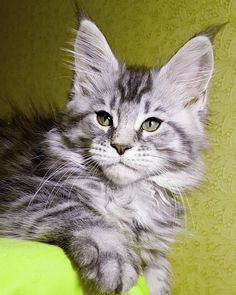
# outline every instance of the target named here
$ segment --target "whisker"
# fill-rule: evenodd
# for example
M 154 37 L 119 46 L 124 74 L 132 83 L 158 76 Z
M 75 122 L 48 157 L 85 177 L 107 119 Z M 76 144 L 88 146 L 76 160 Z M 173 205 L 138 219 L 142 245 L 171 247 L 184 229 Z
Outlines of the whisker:
M 26 210 L 30 207 L 33 201 L 37 195 L 46 183 L 48 181 L 54 176 L 55 176 L 58 171 L 63 168 L 63 165 L 62 165 L 57 168 L 58 169 L 52 172 L 54 173 L 51 173 L 47 178 L 47 176 L 54 167 L 53 167 L 49 169 L 48 169 L 43 178 L 38 188 L 30 200 L 26 208 Z

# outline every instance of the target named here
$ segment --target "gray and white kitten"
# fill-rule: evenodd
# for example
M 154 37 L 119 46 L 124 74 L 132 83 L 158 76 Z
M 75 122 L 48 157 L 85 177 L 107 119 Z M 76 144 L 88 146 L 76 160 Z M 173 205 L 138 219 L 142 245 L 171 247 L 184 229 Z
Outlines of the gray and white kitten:
M 205 146 L 204 122 L 207 112 L 207 89 L 213 70 L 213 50 L 209 37 L 203 34 L 195 37 L 186 43 L 163 67 L 150 69 L 127 66 L 116 59 L 103 35 L 94 23 L 87 19 L 83 19 L 80 24 L 74 45 L 74 79 L 69 101 L 63 113 L 48 120 L 36 115 L 33 121 L 20 114 L 8 122 L 2 121 L 0 127 L 0 234 L 5 237 L 32 240 L 54 244 L 63 248 L 75 267 L 104 292 L 126 293 L 136 282 L 139 273 L 144 273 L 151 295 L 170 295 L 170 272 L 166 254 L 176 234 L 181 230 L 183 210 L 177 196 L 187 189 L 196 185 L 201 177 L 203 167 L 199 153 Z

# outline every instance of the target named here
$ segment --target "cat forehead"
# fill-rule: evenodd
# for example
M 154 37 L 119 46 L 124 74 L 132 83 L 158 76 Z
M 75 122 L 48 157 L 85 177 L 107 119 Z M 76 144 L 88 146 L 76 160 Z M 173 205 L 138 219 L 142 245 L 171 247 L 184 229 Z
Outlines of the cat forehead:
M 142 68 L 122 66 L 124 68 L 120 70 L 113 82 L 113 86 L 107 88 L 101 93 L 102 99 L 95 95 L 95 100 L 102 102 L 106 106 L 107 110 L 114 110 L 120 113 L 126 113 L 130 115 L 134 113 L 138 114 L 140 112 L 149 112 L 150 106 L 154 103 L 153 98 L 153 93 L 155 88 L 153 84 L 153 76 L 150 70 Z
M 132 67 L 128 67 L 118 74 L 112 88 L 108 88 L 102 92 L 101 91 L 102 98 L 97 96 L 94 97 L 95 101 L 99 104 L 100 107 L 105 106 L 105 110 L 109 112 L 114 111 L 118 114 L 119 117 L 134 117 L 140 114 L 147 114 L 150 112 L 154 112 L 157 110 L 164 110 L 167 102 L 163 101 L 163 100 L 158 93 L 158 87 L 155 87 L 155 83 L 156 77 L 152 70 L 148 70 L 143 68 Z
M 121 103 L 126 102 L 131 102 L 139 104 L 144 94 L 148 93 L 152 90 L 153 82 L 151 71 L 144 68 L 138 67 L 140 68 L 134 67 L 126 67 L 125 70 L 121 71 L 117 84 L 117 88 L 119 93 Z

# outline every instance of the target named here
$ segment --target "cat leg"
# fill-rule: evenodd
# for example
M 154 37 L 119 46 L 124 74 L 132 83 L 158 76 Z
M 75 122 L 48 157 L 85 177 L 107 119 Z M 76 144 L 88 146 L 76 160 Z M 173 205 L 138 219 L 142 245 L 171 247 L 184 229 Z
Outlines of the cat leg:
M 144 275 L 149 289 L 150 295 L 169 295 L 170 293 L 170 268 L 169 263 L 165 257 L 161 255 L 160 255 L 155 262 L 155 264 L 151 264 L 146 266 L 144 270 Z
M 63 249 L 80 275 L 87 280 L 90 285 L 97 285 L 100 294 L 109 292 L 125 294 L 137 281 L 140 268 L 139 259 L 132 247 L 132 239 L 122 233 L 116 228 L 106 222 L 102 217 L 94 215 L 96 212 L 90 211 L 84 206 L 82 211 L 78 204 L 73 204 L 69 209 L 64 205 L 59 204 L 54 208 L 44 209 L 45 205 L 42 203 L 42 210 L 33 210 L 30 212 L 26 210 L 19 210 L 17 214 L 13 211 L 0 215 L 0 234 L 7 237 L 26 239 L 49 243 L 59 246 Z M 77 209 L 80 208 L 80 217 L 84 214 L 84 218 L 77 218 Z M 96 294 L 91 292 L 89 295 Z

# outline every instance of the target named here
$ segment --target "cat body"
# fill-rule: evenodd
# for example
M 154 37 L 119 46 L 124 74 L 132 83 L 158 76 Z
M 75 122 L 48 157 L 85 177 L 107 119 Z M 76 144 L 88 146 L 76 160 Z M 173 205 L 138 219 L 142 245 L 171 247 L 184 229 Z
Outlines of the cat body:
M 76 169 L 76 173 L 73 174 L 73 169 L 63 168 L 66 164 L 54 158 L 54 152 L 52 158 L 47 154 L 48 146 L 56 147 L 61 136 L 56 136 L 56 129 L 48 131 L 38 129 L 39 122 L 37 122 L 36 131 L 40 136 L 31 134 L 29 137 L 29 130 L 33 131 L 29 121 L 24 117 L 20 121 L 24 122 L 29 143 L 23 135 L 17 138 L 17 142 L 21 142 L 27 148 L 20 147 L 22 154 L 16 153 L 13 161 L 12 154 L 16 147 L 14 143 L 12 153 L 8 145 L 12 137 L 7 130 L 11 131 L 22 123 L 18 120 L 8 127 L 4 126 L 1 134 L 5 134 L 5 145 L 6 149 L 1 160 L 9 164 L 1 170 L 1 189 L 0 234 L 12 238 L 34 240 L 58 244 L 64 248 L 68 246 L 66 235 L 73 230 L 84 229 L 94 223 L 93 239 L 101 239 L 104 233 L 106 243 L 108 239 L 114 239 L 119 233 L 125 236 L 124 243 L 131 247 L 135 246 L 136 250 L 139 254 L 140 260 L 135 256 L 134 262 L 135 272 L 130 274 L 128 269 L 126 275 L 132 275 L 127 284 L 134 283 L 139 272 L 141 263 L 143 267 L 157 264 L 158 272 L 153 283 L 155 288 L 164 266 L 158 263 L 158 259 L 163 259 L 167 268 L 168 264 L 163 255 L 169 250 L 169 244 L 174 241 L 174 236 L 181 228 L 181 222 L 182 209 L 178 201 L 159 188 L 151 181 L 140 181 L 119 189 L 113 184 L 92 175 L 86 171 Z M 120 239 L 114 243 L 114 251 L 120 252 Z M 114 285 L 119 288 L 121 283 L 118 273 Z M 45 176 L 50 165 L 52 172 Z M 14 174 L 19 175 L 19 171 L 22 176 L 14 178 Z M 109 230 L 114 228 L 114 233 L 110 234 Z M 167 280 L 169 274 L 168 270 L 165 275 Z M 35 146 L 31 145 L 35 137 Z M 105 286 L 108 290 L 114 286 Z M 29 145 L 33 148 L 29 151 Z M 162 286 L 159 282 L 158 287 Z M 43 166 L 47 167 L 45 171 Z M 74 224 L 78 222 L 79 226 Z M 52 124 L 48 124 L 47 128 Z M 11 176 L 7 176 L 9 172 Z
M 63 248 L 75 267 L 83 273 L 85 277 L 94 281 L 103 292 L 110 291 L 123 294 L 136 283 L 138 273 L 144 272 L 151 295 L 170 295 L 170 272 L 166 254 L 175 236 L 182 228 L 183 207 L 176 196 L 197 184 L 202 174 L 202 164 L 199 153 L 205 146 L 204 122 L 207 111 L 207 87 L 213 71 L 213 56 L 211 42 L 207 36 L 201 35 L 192 39 L 161 69 L 147 69 L 140 67 L 129 67 L 117 61 L 104 37 L 95 24 L 87 19 L 83 19 L 80 25 L 75 42 L 74 79 L 69 101 L 64 111 L 50 119 L 41 118 L 38 114 L 32 121 L 21 114 L 9 122 L 0 122 L 0 165 L 0 234 L 7 237 L 34 240 L 54 244 Z

